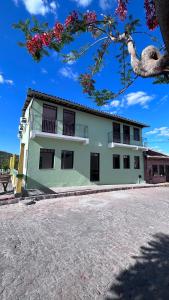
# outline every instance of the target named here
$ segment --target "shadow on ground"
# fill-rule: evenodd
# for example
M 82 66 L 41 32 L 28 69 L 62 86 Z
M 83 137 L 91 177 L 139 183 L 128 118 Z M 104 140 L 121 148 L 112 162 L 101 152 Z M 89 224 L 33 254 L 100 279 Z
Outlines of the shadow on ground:
M 141 255 L 137 257 L 133 257 L 137 261 L 128 269 L 123 271 L 116 277 L 115 281 L 110 288 L 104 300 L 112 300 L 110 299 L 119 300 L 161 300 L 165 300 L 169 299 L 169 235 L 160 233 L 153 236 L 153 240 L 150 241 L 147 246 L 140 247 Z

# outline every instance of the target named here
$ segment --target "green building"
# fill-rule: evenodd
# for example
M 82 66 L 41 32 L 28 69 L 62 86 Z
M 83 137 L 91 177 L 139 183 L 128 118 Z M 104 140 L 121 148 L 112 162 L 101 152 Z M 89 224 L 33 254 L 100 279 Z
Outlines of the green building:
M 37 188 L 45 188 L 69 186 L 85 186 L 94 184 L 101 185 L 139 183 L 144 181 L 144 166 L 143 153 L 146 149 L 142 137 L 142 129 L 148 126 L 142 123 L 115 115 L 110 114 L 89 108 L 73 102 L 29 89 L 23 109 L 19 131 L 19 135 L 21 142 L 23 165 L 24 183 L 26 189 Z

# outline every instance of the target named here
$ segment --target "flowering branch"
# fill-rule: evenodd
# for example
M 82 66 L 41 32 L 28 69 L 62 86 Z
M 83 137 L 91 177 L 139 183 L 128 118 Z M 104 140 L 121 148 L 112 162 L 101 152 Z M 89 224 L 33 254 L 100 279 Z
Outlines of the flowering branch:
M 129 0 L 118 0 L 118 5 L 115 13 L 121 20 L 125 20 L 123 33 L 119 32 L 116 17 L 106 16 L 102 16 L 102 19 L 98 20 L 98 17 L 94 11 L 88 11 L 83 14 L 81 14 L 75 11 L 68 15 L 64 23 L 57 21 L 52 29 L 48 27 L 48 23 L 40 24 L 34 18 L 34 26 L 30 27 L 30 21 L 20 22 L 14 26 L 16 28 L 21 29 L 25 35 L 26 43 L 21 45 L 26 47 L 28 51 L 36 61 L 40 61 L 44 55 L 49 55 L 49 50 L 54 50 L 60 53 L 64 47 L 75 40 L 78 34 L 89 33 L 95 40 L 94 42 L 86 46 L 79 52 L 74 50 L 68 55 L 63 55 L 65 63 L 66 62 L 77 59 L 87 52 L 91 47 L 98 46 L 94 60 L 94 65 L 89 68 L 90 72 L 80 75 L 79 79 L 83 88 L 83 92 L 88 94 L 91 97 L 100 105 L 104 104 L 118 95 L 124 92 L 135 80 L 139 76 L 146 78 L 149 77 L 163 76 L 169 73 L 169 56 L 165 54 L 161 54 L 159 50 L 153 46 L 149 46 L 143 49 L 140 58 L 137 56 L 132 34 L 136 33 L 136 28 L 138 24 L 138 20 L 133 20 L 131 16 L 128 16 L 127 8 Z M 92 77 L 102 69 L 105 56 L 108 52 L 109 46 L 117 42 L 120 45 L 119 50 L 119 55 L 116 56 L 120 66 L 120 74 L 123 87 L 118 93 L 104 89 L 100 91 L 96 89 L 96 80 Z M 152 30 L 158 25 L 154 0 L 144 0 L 144 5 L 146 13 L 146 19 L 148 27 Z M 132 77 L 132 71 L 136 76 Z

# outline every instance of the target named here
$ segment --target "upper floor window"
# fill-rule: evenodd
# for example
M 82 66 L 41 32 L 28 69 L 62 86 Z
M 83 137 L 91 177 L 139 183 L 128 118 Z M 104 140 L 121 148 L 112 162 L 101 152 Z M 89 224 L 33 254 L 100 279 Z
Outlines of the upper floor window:
M 134 156 L 134 169 L 140 169 L 140 157 L 138 156 Z
M 126 125 L 123 125 L 123 143 L 126 144 L 130 144 L 130 127 Z
M 130 167 L 130 156 L 128 155 L 124 155 L 123 158 L 123 165 L 124 169 L 129 169 Z
M 73 111 L 64 109 L 63 112 L 63 135 L 74 136 L 75 134 L 75 112 Z
M 120 124 L 119 123 L 115 123 L 114 121 L 113 126 L 113 142 L 120 143 L 121 143 L 121 139 L 120 128 Z
M 57 108 L 49 105 L 44 104 L 43 106 L 42 123 L 42 130 L 43 132 L 54 133 L 56 132 L 56 126 L 57 112 Z
M 140 141 L 140 129 L 138 128 L 133 128 L 134 141 Z
M 61 169 L 73 169 L 74 157 L 74 152 L 72 151 L 63 150 L 61 153 Z
M 52 169 L 54 165 L 54 160 L 55 150 L 51 149 L 40 149 L 40 154 L 39 165 L 39 169 Z
M 120 169 L 120 155 L 116 154 L 114 154 L 113 157 L 113 169 Z

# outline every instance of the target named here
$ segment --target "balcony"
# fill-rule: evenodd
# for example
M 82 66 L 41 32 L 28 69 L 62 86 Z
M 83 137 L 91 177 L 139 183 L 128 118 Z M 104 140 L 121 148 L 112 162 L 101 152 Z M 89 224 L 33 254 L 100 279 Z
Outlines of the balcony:
M 129 148 L 135 150 L 141 150 L 146 151 L 147 149 L 147 144 L 146 140 L 142 138 L 138 138 L 138 140 L 136 140 L 135 141 L 134 136 L 130 135 L 124 135 L 123 137 L 123 134 L 117 135 L 113 135 L 113 132 L 109 132 L 108 135 L 108 147 L 111 148 L 117 147 L 124 148 Z
M 57 120 L 56 121 L 48 119 L 45 119 L 38 116 L 32 116 L 31 121 L 30 139 L 34 139 L 38 137 L 51 138 L 60 140 L 78 142 L 84 144 L 89 144 L 88 127 L 87 125 L 77 124 L 73 124 L 67 125 L 69 124 L 64 124 L 63 121 Z

